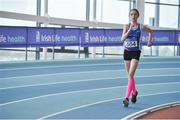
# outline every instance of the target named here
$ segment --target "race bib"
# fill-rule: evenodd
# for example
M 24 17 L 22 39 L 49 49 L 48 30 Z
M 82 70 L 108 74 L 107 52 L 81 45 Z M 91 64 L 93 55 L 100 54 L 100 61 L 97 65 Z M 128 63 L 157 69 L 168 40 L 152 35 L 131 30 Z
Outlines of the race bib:
M 137 41 L 125 41 L 124 45 L 126 48 L 133 47 L 138 47 Z

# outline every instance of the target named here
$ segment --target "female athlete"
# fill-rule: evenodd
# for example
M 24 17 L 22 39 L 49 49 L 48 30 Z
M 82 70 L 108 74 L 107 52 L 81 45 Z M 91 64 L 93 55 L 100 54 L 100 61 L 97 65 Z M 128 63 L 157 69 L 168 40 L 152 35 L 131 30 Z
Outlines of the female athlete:
M 134 75 L 138 65 L 140 57 L 141 51 L 141 37 L 142 31 L 144 31 L 148 32 L 148 44 L 147 42 L 148 47 L 151 47 L 152 43 L 152 29 L 145 25 L 138 23 L 139 11 L 136 9 L 131 9 L 129 12 L 130 23 L 125 25 L 124 24 L 121 40 L 123 41 L 124 49 L 124 56 L 123 54 L 124 59 L 125 67 L 127 71 L 128 77 L 128 83 L 127 85 L 125 99 L 124 97 L 123 103 L 125 107 L 128 107 L 129 103 L 129 99 L 130 95 L 131 95 L 131 102 L 136 104 L 138 92 L 135 85 Z M 131 94 L 132 93 L 132 96 Z

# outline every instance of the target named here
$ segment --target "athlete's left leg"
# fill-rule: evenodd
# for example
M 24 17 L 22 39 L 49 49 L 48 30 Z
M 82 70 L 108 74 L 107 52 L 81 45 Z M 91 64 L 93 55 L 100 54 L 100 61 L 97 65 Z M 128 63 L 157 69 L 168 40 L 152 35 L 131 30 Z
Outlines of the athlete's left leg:
M 128 80 L 130 80 L 132 85 L 132 91 L 135 96 L 137 91 L 135 84 L 134 76 L 138 65 L 139 61 L 135 59 L 132 59 L 131 62 L 128 75 Z

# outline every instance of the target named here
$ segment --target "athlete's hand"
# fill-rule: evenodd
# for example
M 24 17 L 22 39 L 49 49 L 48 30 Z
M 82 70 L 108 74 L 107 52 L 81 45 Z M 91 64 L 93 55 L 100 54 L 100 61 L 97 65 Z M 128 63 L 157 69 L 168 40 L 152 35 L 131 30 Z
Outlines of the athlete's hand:
M 131 31 L 133 29 L 134 25 L 130 24 L 129 31 Z
M 130 24 L 128 31 L 127 30 L 128 33 L 133 29 L 134 25 Z
M 150 41 L 149 40 L 147 46 L 150 47 L 152 46 L 152 42 Z

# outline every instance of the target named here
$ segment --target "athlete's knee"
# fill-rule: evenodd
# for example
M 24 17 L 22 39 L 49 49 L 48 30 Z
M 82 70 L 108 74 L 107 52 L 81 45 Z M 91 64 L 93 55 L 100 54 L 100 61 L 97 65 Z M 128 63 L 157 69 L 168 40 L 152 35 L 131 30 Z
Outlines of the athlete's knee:
M 129 73 L 128 75 L 128 79 L 133 79 L 134 78 L 134 74 L 133 73 Z

